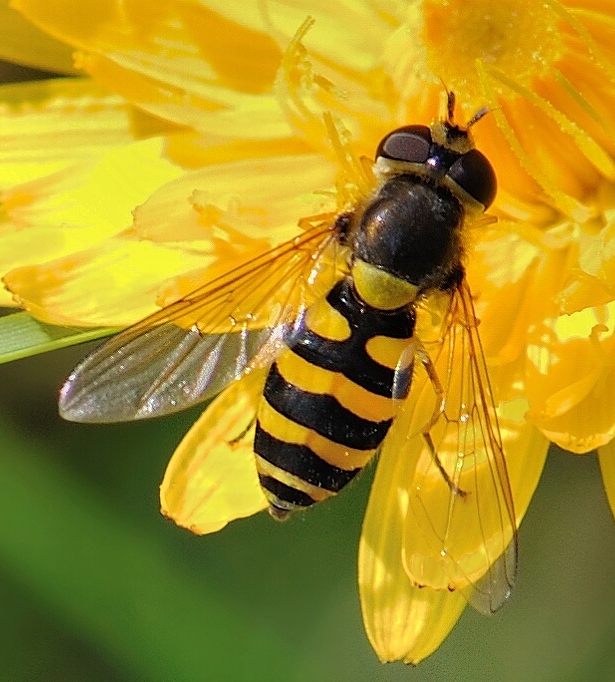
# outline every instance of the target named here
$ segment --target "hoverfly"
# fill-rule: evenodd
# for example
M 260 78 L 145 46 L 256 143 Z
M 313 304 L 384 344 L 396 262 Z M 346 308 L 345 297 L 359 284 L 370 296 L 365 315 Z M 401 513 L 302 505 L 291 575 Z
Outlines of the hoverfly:
M 66 419 L 84 422 L 126 421 L 172 413 L 214 396 L 229 384 L 260 367 L 269 370 L 254 422 L 254 452 L 259 480 L 273 517 L 280 518 L 337 494 L 372 460 L 409 400 L 413 375 L 422 366 L 433 390 L 434 407 L 421 429 L 429 457 L 414 474 L 417 481 L 410 499 L 429 539 L 427 553 L 412 555 L 406 571 L 420 584 L 431 560 L 444 567 L 441 589 L 467 585 L 474 605 L 481 611 L 494 611 L 511 592 L 516 566 L 516 522 L 499 429 L 463 262 L 465 229 L 471 216 L 481 216 L 494 200 L 497 180 L 489 160 L 475 148 L 469 130 L 486 111 L 480 110 L 465 128 L 453 123 L 455 97 L 449 92 L 446 117 L 429 125 L 408 125 L 388 133 L 379 144 L 373 169 L 374 189 L 348 210 L 311 222 L 301 235 L 209 282 L 114 337 L 89 356 L 73 371 L 60 392 L 60 413 Z M 440 337 L 430 353 L 416 334 L 417 311 L 424 301 L 435 295 L 447 301 Z M 471 523 L 480 535 L 476 552 L 451 551 L 453 533 L 464 534 Z M 421 491 L 432 475 L 445 491 L 440 510 L 425 508 Z M 332 284 L 318 294 L 312 285 L 333 262 Z

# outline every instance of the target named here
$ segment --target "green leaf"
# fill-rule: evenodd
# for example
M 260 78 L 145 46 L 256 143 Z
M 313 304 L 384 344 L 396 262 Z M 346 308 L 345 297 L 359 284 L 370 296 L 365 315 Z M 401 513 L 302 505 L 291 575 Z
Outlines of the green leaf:
M 118 328 L 105 328 L 83 329 L 50 325 L 41 322 L 33 318 L 29 313 L 19 312 L 0 318 L 0 364 L 57 349 L 74 345 L 107 336 L 117 332 Z

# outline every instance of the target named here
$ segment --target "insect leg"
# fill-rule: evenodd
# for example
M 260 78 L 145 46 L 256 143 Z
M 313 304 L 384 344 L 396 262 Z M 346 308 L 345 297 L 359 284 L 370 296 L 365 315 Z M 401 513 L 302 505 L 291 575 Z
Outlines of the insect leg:
M 445 393 L 434 365 L 429 355 L 423 346 L 418 341 L 415 351 L 415 356 L 421 363 L 426 371 L 436 396 L 436 403 L 433 414 L 428 422 L 425 426 L 422 434 L 434 463 L 440 473 L 452 492 L 463 497 L 467 493 L 456 485 L 447 472 L 441 462 L 431 435 L 431 430 L 440 419 L 446 419 L 445 411 L 446 401 Z
M 256 413 L 254 413 L 247 426 L 235 437 L 228 441 L 228 445 L 232 447 L 238 444 L 246 435 L 254 425 L 256 421 Z

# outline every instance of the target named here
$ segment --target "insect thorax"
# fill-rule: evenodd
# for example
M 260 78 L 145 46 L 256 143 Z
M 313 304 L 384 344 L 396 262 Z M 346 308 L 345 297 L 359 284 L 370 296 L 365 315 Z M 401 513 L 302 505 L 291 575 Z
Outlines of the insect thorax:
M 353 256 L 415 287 L 415 292 L 421 292 L 431 288 L 444 288 L 455 270 L 459 268 L 462 251 L 461 232 L 464 216 L 464 207 L 449 189 L 426 179 L 407 174 L 392 176 L 383 184 L 374 198 L 354 216 L 354 222 L 349 241 Z

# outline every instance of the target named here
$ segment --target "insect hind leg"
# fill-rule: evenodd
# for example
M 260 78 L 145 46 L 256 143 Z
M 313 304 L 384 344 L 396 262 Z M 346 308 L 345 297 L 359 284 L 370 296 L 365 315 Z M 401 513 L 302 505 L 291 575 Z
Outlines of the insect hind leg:
M 446 403 L 445 393 L 434 365 L 429 355 L 423 346 L 419 343 L 417 343 L 414 356 L 419 360 L 427 373 L 430 382 L 436 395 L 436 404 L 431 417 L 423 429 L 422 434 L 428 448 L 432 460 L 448 486 L 453 493 L 462 497 L 466 496 L 467 492 L 460 488 L 452 479 L 444 467 L 440 459 L 431 435 L 431 431 L 440 419 L 446 419 L 445 411 Z
M 228 445 L 232 447 L 238 445 L 241 441 L 255 425 L 257 420 L 255 413 L 250 420 L 247 425 L 238 435 L 227 441 Z

